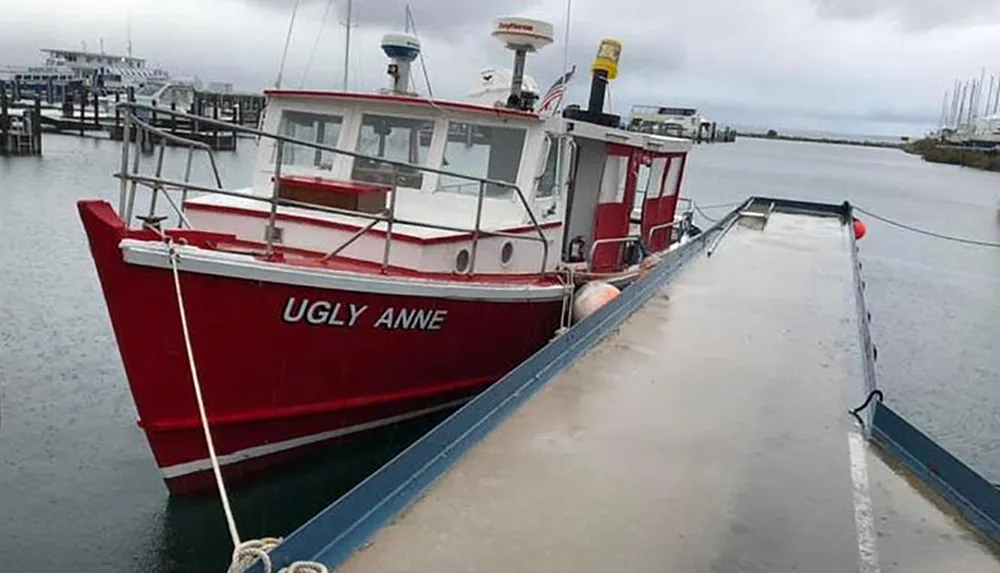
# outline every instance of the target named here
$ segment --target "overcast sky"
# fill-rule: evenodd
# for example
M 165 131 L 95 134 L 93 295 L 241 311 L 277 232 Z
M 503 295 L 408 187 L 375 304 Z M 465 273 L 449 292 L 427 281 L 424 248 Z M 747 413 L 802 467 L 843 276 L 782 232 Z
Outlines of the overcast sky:
M 619 79 L 613 83 L 611 103 L 619 114 L 635 103 L 699 106 L 711 119 L 734 124 L 876 135 L 918 133 L 938 122 L 943 94 L 956 78 L 978 78 L 981 68 L 1000 73 L 1000 0 L 572 0 L 569 59 L 583 68 L 570 90 L 570 98 L 584 104 L 588 87 L 587 67 L 601 36 L 615 37 L 624 44 Z M 259 89 L 275 82 L 294 0 L 0 0 L 0 65 L 36 64 L 41 47 L 97 49 L 102 38 L 107 52 L 124 52 L 130 22 L 133 53 L 178 74 L 232 82 L 240 89 Z M 488 35 L 494 16 L 520 15 L 550 20 L 556 27 L 557 42 L 529 58 L 528 71 L 545 90 L 562 69 L 566 0 L 411 0 L 435 97 L 462 98 L 475 84 L 479 68 L 510 65 L 510 55 Z M 298 87 L 313 53 L 305 86 L 338 88 L 343 80 L 345 0 L 334 0 L 328 21 L 318 37 L 328 0 L 301 0 L 282 85 Z M 403 0 L 355 0 L 350 73 L 352 88 L 377 89 L 386 83 L 379 39 L 384 32 L 403 29 Z

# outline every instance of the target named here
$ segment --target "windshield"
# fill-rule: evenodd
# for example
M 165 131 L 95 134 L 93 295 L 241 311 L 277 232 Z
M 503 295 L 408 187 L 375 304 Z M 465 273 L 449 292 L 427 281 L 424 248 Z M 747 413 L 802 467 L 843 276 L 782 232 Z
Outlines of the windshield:
M 135 90 L 135 95 L 140 96 L 146 96 L 146 97 L 155 95 L 163 86 L 160 84 L 147 84 Z

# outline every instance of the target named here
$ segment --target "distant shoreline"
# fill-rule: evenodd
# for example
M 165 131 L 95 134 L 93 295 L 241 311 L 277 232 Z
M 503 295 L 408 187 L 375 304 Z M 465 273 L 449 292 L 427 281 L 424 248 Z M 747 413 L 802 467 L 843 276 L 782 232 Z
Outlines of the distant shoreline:
M 906 140 L 902 139 L 898 142 L 879 141 L 839 138 L 798 136 L 781 134 L 773 130 L 771 130 L 765 133 L 757 132 L 738 132 L 738 137 L 742 137 L 775 140 L 805 142 L 826 144 L 847 145 L 867 147 L 889 148 L 902 149 L 907 142 Z
M 964 148 L 956 145 L 952 145 L 937 139 L 926 138 L 908 144 L 902 148 L 905 152 L 918 155 L 925 161 L 933 163 L 956 165 L 992 172 L 1000 172 L 1000 155 L 997 151 L 971 148 Z

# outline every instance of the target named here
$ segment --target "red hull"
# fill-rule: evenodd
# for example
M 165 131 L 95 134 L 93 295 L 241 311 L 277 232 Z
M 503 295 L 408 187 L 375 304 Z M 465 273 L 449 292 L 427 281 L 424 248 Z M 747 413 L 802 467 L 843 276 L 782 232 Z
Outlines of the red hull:
M 228 475 L 244 475 L 334 439 L 455 406 L 477 393 L 543 346 L 558 328 L 561 299 L 499 301 L 426 297 L 322 288 L 182 271 L 181 281 L 195 359 L 217 451 Z M 129 231 L 107 203 L 84 201 L 79 206 L 131 390 L 147 440 L 172 493 L 187 493 L 211 484 L 207 450 L 202 433 L 184 345 L 171 270 L 125 261 L 121 239 L 156 239 L 149 231 Z M 412 328 L 386 320 L 385 308 L 420 310 Z

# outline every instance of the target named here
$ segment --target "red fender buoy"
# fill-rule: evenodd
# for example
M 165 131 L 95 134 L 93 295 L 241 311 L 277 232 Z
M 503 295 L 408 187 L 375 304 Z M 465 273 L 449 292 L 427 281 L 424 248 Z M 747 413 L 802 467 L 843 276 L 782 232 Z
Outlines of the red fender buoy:
M 857 240 L 862 239 L 865 235 L 867 230 L 867 226 L 862 220 L 858 219 L 853 219 L 853 228 L 856 241 Z

